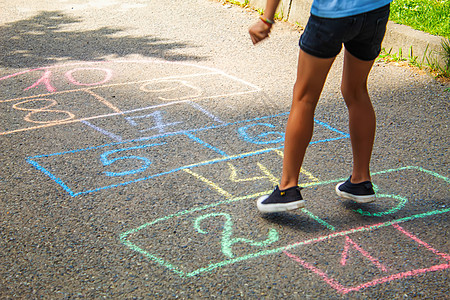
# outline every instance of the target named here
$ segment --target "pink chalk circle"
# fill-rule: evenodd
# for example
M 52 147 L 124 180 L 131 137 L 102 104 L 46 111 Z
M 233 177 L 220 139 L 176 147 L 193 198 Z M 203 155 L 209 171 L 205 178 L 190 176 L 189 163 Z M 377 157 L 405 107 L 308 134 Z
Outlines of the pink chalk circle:
M 113 74 L 112 70 L 104 68 L 76 68 L 65 73 L 66 78 L 70 81 L 69 82 L 75 85 L 82 86 L 94 86 L 103 84 L 107 82 L 111 79 Z M 87 70 L 99 70 L 105 72 L 105 76 L 103 80 L 101 81 L 90 83 L 83 83 L 76 80 L 74 78 L 72 74 L 75 72 L 80 71 L 85 71 Z

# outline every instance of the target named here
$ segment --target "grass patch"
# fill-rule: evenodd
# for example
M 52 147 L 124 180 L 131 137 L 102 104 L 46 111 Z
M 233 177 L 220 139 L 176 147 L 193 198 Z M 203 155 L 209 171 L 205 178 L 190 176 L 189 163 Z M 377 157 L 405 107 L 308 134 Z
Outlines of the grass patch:
M 435 78 L 439 78 L 448 83 L 450 82 L 450 39 L 443 39 L 442 42 L 444 64 L 438 63 L 435 57 L 429 52 L 427 47 L 422 57 L 415 56 L 413 52 L 413 48 L 411 46 L 406 53 L 400 48 L 397 53 L 392 49 L 387 49 L 383 48 L 377 60 L 384 60 L 384 61 L 401 63 L 402 62 L 409 64 L 411 66 L 430 72 Z M 445 90 L 450 92 L 450 87 Z
M 384 51 L 380 57 L 386 60 L 393 61 L 405 61 L 410 64 L 421 69 L 426 69 L 439 78 L 450 78 L 450 0 L 394 0 L 391 4 L 390 20 L 398 24 L 402 24 L 427 33 L 443 37 L 442 42 L 442 56 L 444 60 L 444 65 L 440 64 L 426 51 L 423 57 L 416 57 L 413 53 L 413 49 L 409 49 L 408 53 L 402 53 L 401 48 L 398 53 L 391 53 L 392 49 L 388 51 Z
M 449 38 L 450 36 L 450 23 L 449 19 L 450 9 L 450 0 L 394 0 L 391 4 L 391 9 L 390 18 L 393 22 L 409 26 L 417 30 L 423 31 L 431 34 Z

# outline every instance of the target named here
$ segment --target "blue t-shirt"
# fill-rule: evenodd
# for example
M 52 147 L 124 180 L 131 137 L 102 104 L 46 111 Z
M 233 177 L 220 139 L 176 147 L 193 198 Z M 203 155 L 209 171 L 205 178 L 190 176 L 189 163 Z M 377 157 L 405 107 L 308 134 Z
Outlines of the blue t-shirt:
M 346 17 L 363 13 L 380 8 L 390 3 L 393 0 L 314 0 L 311 9 L 311 14 L 319 17 L 328 18 L 337 18 Z

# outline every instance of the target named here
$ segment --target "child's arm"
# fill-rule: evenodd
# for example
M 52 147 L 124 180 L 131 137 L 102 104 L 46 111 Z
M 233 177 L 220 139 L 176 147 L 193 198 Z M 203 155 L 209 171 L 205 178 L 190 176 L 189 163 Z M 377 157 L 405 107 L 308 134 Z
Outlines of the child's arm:
M 259 21 L 250 27 L 249 31 L 253 44 L 255 44 L 268 37 L 273 23 L 275 13 L 280 1 L 281 0 L 267 0 L 266 4 L 266 8 L 263 15 Z

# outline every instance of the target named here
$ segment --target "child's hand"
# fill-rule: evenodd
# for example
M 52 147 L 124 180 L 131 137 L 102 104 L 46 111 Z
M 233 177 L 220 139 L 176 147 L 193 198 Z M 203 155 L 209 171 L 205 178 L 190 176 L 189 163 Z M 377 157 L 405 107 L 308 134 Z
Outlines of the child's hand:
M 249 28 L 249 33 L 251 38 L 254 45 L 268 37 L 271 30 L 271 26 L 268 25 L 261 20 L 259 20 L 259 21 Z

